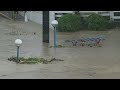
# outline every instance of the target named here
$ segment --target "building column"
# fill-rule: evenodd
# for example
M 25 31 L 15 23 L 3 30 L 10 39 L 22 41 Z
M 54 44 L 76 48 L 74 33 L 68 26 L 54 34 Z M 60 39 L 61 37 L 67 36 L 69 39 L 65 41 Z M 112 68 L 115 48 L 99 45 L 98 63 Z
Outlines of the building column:
M 110 11 L 110 21 L 114 21 L 113 17 L 114 19 L 114 12 L 112 11 Z
M 43 11 L 43 42 L 48 43 L 49 43 L 49 11 Z
M 27 11 L 25 11 L 24 21 L 27 22 L 28 22 Z

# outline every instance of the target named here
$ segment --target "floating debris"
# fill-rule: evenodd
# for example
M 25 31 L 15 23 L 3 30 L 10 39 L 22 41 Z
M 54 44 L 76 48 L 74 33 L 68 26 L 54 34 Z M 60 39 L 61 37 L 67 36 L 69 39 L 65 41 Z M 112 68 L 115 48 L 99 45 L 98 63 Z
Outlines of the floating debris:
M 52 58 L 49 60 L 42 58 L 25 58 L 23 57 L 19 58 L 19 59 L 18 61 L 16 57 L 12 57 L 7 59 L 10 61 L 11 61 L 21 64 L 37 64 L 38 63 L 47 64 L 51 63 L 55 61 L 65 61 L 61 59 Z

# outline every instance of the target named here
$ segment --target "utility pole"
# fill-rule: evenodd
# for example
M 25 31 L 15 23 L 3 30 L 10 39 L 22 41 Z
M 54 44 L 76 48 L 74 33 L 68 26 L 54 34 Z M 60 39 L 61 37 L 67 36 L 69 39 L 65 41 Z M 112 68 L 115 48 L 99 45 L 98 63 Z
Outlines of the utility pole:
M 49 43 L 49 11 L 43 11 L 43 42 L 48 43 Z

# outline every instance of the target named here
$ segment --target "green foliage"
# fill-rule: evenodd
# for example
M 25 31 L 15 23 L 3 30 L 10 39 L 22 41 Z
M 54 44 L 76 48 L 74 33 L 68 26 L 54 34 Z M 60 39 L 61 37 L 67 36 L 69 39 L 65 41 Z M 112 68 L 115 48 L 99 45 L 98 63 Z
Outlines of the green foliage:
M 79 11 L 75 11 L 76 16 L 77 15 L 80 15 L 80 12 Z
M 87 18 L 85 18 L 81 17 L 81 24 L 82 30 L 84 30 L 88 29 L 88 27 Z
M 59 23 L 57 28 L 59 32 L 72 32 L 79 31 L 81 28 L 80 15 L 72 14 L 67 14 L 58 19 L 58 23 Z
M 90 16 L 86 17 L 82 18 L 84 17 L 80 17 L 80 14 L 67 14 L 58 19 L 58 24 L 59 22 L 57 29 L 59 32 L 74 32 L 82 30 L 87 30 L 85 29 L 92 30 L 107 30 L 112 29 L 116 27 L 120 27 L 120 23 L 117 23 L 110 21 L 110 17 L 106 16 L 102 16 L 98 14 L 94 13 L 93 12 Z
M 16 57 L 12 57 L 7 59 L 10 61 L 11 61 L 21 64 L 35 64 L 39 63 L 46 64 L 50 63 L 54 61 L 64 61 L 64 60 L 53 58 L 52 58 L 49 60 L 42 58 L 31 58 L 33 57 L 28 58 L 20 57 L 18 61 Z
M 120 22 L 113 22 L 112 26 L 113 24 L 114 26 L 115 27 L 120 27 Z
M 109 21 L 102 16 L 98 14 L 94 13 L 92 14 L 87 18 L 88 28 L 90 30 L 103 30 L 107 29 L 109 25 Z
M 116 24 L 114 22 L 110 21 L 107 25 L 107 29 L 112 29 L 116 27 Z

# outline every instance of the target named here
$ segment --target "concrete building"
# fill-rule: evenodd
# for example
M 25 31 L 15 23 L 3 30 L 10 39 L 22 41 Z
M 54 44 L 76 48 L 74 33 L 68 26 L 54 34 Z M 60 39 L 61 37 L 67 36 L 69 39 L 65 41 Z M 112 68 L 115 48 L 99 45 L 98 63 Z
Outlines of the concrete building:
M 111 20 L 115 22 L 118 21 L 120 21 L 120 11 L 80 11 L 81 16 L 83 17 L 87 17 L 92 13 L 96 13 L 101 15 L 105 17 L 107 17 Z
M 117 20 L 117 22 L 120 21 L 120 11 L 80 11 L 81 18 L 82 17 L 87 17 L 92 13 L 96 13 L 101 15 L 105 17 L 107 17 L 111 20 L 116 22 Z M 39 24 L 40 24 L 44 23 L 42 22 L 43 20 L 42 21 L 43 17 L 42 19 L 43 12 L 41 11 L 27 11 L 28 20 L 30 20 Z M 64 15 L 68 13 L 74 13 L 74 11 L 50 11 L 49 15 L 50 13 L 50 20 L 49 18 L 50 24 L 51 22 L 51 21 L 60 17 L 63 15 Z M 20 11 L 18 12 L 23 16 L 24 16 L 24 12 Z M 51 24 L 49 25 L 51 29 L 52 28 Z
M 35 22 L 39 24 L 42 24 L 43 22 L 43 17 L 42 19 L 43 12 L 41 11 L 27 11 L 28 20 Z M 52 28 L 51 24 L 52 20 L 56 19 L 62 16 L 63 15 L 67 14 L 68 13 L 73 13 L 73 11 L 50 11 L 49 16 L 50 14 L 50 19 L 49 17 L 50 26 L 49 24 L 50 28 Z M 23 11 L 19 11 L 19 14 L 23 16 L 24 16 L 24 11 L 22 12 Z

